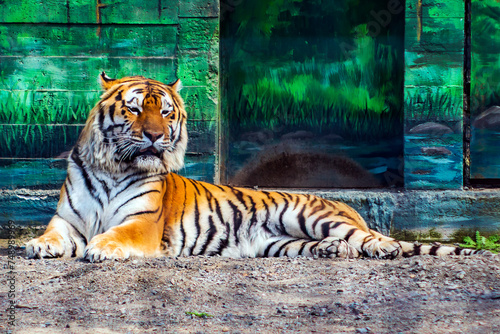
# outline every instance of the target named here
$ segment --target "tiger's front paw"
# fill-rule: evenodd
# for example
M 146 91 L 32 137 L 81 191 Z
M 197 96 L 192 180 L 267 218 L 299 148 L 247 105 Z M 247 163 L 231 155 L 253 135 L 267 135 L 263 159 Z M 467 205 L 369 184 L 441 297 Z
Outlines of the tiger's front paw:
M 38 259 L 45 258 L 55 258 L 63 256 L 67 247 L 66 247 L 64 239 L 60 235 L 56 234 L 51 234 L 47 235 L 43 235 L 37 238 L 30 241 L 26 244 L 26 249 L 27 257 L 31 259 L 32 258 Z
M 373 257 L 381 259 L 394 259 L 402 255 L 402 248 L 400 244 L 396 241 L 381 241 L 374 245 L 372 252 L 371 257 Z
M 348 244 L 348 242 L 342 239 L 334 237 L 327 237 L 320 242 L 316 248 L 315 255 L 319 257 L 336 258 L 355 258 L 359 257 L 359 252 L 352 246 Z
M 126 251 L 126 247 L 118 241 L 104 234 L 102 234 L 94 237 L 88 245 L 84 253 L 83 258 L 91 262 L 101 262 L 108 259 L 125 259 L 129 257 L 130 253 Z

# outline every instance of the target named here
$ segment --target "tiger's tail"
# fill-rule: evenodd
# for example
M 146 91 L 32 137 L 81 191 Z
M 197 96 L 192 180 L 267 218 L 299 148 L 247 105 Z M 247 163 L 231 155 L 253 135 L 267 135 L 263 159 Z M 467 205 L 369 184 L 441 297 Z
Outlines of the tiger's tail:
M 486 250 L 477 250 L 459 247 L 457 246 L 442 245 L 439 243 L 425 244 L 421 244 L 417 242 L 413 243 L 409 242 L 399 241 L 402 248 L 402 257 L 408 257 L 420 255 L 449 256 L 447 255 L 472 255 L 479 254 L 488 255 L 493 254 Z
M 399 241 L 381 234 L 378 232 L 370 229 L 370 233 L 381 241 L 396 241 L 401 247 L 401 249 L 395 257 L 409 257 L 421 255 L 447 256 L 452 255 L 473 255 L 477 254 L 488 255 L 494 255 L 490 251 L 484 250 L 477 250 L 459 247 L 457 246 L 443 245 L 437 242 L 430 244 L 422 244 L 417 242 L 413 242 Z

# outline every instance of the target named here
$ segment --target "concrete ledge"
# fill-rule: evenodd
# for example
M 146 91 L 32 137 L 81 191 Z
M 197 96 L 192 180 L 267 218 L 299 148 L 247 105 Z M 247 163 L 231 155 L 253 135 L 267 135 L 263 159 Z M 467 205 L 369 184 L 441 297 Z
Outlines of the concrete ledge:
M 461 235 L 474 233 L 477 229 L 484 233 L 500 233 L 500 190 L 474 190 L 420 191 L 373 191 L 369 190 L 357 191 L 314 191 L 310 193 L 329 199 L 342 201 L 350 205 L 361 213 L 370 227 L 400 239 L 409 240 L 436 241 L 462 241 Z
M 461 241 L 463 235 L 473 235 L 476 230 L 486 233 L 500 233 L 500 189 L 491 190 L 407 191 L 344 190 L 307 190 L 281 189 L 281 191 L 312 194 L 331 200 L 342 201 L 359 211 L 371 227 L 385 234 L 389 234 L 400 239 L 409 240 L 432 241 Z M 4 223 L 10 220 L 21 226 L 43 226 L 47 224 L 54 213 L 59 197 L 59 190 L 38 190 L 18 189 L 0 193 L 0 222 Z

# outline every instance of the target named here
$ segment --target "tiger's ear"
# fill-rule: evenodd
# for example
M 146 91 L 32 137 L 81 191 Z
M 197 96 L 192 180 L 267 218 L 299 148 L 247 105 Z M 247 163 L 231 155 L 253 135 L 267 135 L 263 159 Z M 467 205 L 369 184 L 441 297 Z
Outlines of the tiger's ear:
M 177 79 L 175 82 L 169 85 L 171 87 L 178 93 L 183 87 L 182 83 L 180 79 Z
M 115 79 L 113 79 L 107 76 L 104 71 L 99 75 L 99 78 L 102 89 L 107 90 L 113 86 L 117 80 Z

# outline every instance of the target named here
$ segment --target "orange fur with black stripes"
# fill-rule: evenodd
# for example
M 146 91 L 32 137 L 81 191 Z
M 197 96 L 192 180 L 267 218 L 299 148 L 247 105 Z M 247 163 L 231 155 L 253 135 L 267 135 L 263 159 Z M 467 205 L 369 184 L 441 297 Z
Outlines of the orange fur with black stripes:
M 45 233 L 27 244 L 27 257 L 36 258 L 71 256 L 83 257 L 90 261 L 137 256 L 219 255 L 233 257 L 280 256 L 315 256 L 352 258 L 362 256 L 381 258 L 391 258 L 421 254 L 471 254 L 475 251 L 448 246 L 417 245 L 395 240 L 370 229 L 360 215 L 346 204 L 307 195 L 263 191 L 209 184 L 182 177 L 172 172 L 182 167 L 187 144 L 186 113 L 178 92 L 181 86 L 179 81 L 171 85 L 137 76 L 114 80 L 102 73 L 100 79 L 105 92 L 98 103 L 91 111 L 87 122 L 68 160 L 68 176 L 62 188 L 57 210 Z

